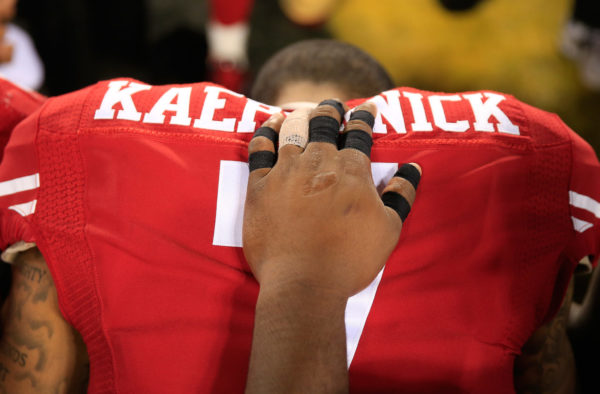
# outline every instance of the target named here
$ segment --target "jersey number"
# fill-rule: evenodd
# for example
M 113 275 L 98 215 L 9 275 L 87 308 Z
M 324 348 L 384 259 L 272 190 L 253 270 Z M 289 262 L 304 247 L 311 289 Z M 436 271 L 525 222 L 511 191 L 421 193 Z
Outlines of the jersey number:
M 229 161 L 222 160 L 220 164 L 220 168 L 214 232 L 213 237 L 213 246 L 242 247 L 242 223 L 249 171 L 247 162 Z M 383 268 L 373 282 L 365 289 L 348 300 L 345 316 L 348 366 L 349 367 L 353 358 L 377 289 L 383 273 Z M 372 163 L 371 167 L 374 182 L 380 192 L 398 169 L 397 163 Z

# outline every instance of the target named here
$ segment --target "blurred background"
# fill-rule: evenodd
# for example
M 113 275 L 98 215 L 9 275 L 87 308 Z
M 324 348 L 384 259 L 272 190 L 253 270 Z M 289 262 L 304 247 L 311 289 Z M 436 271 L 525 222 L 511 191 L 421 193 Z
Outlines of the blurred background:
M 399 85 L 437 91 L 457 91 L 487 89 L 509 93 L 530 104 L 557 113 L 600 152 L 600 93 L 582 85 L 577 64 L 566 58 L 559 48 L 564 27 L 573 11 L 573 0 L 483 0 L 479 1 L 407 0 L 258 0 L 248 10 L 249 39 L 247 45 L 247 63 L 243 65 L 243 82 L 236 81 L 239 90 L 245 90 L 257 69 L 273 52 L 294 41 L 318 37 L 334 37 L 354 44 L 367 51 L 384 64 Z M 204 0 L 44 0 L 19 0 L 15 22 L 30 33 L 45 67 L 45 81 L 41 89 L 44 94 L 54 95 L 73 90 L 106 78 L 129 76 L 154 84 L 220 79 L 207 68 L 207 47 L 206 26 L 210 18 L 211 3 Z M 239 7 L 240 1 L 212 1 L 226 6 Z M 444 7 L 443 3 L 454 4 L 456 8 Z

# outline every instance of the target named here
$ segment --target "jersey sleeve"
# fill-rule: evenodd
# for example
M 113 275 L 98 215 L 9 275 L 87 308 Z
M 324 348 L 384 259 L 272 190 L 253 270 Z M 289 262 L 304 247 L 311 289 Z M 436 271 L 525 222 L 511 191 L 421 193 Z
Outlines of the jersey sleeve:
M 573 131 L 572 136 L 572 159 L 571 174 L 568 193 L 569 209 L 572 224 L 573 236 L 566 250 L 567 256 L 574 264 L 587 257 L 593 266 L 597 265 L 600 254 L 600 164 L 592 147 Z
M 36 243 L 35 235 L 29 222 L 35 213 L 40 182 L 35 144 L 37 129 L 38 111 L 18 124 L 14 129 L 4 151 L 4 156 L 0 166 L 0 250 L 6 251 L 7 247 L 17 244 L 22 245 Z M 10 262 L 11 258 L 4 253 L 3 260 Z
M 40 94 L 18 86 L 0 76 L 0 162 L 2 159 L 2 154 L 5 147 L 15 126 L 25 118 L 39 108 L 44 102 L 46 98 Z

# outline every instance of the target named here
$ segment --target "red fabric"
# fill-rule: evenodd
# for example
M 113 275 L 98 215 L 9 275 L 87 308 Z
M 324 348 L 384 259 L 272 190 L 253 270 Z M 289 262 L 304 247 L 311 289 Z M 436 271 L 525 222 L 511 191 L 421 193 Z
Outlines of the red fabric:
M 2 159 L 3 151 L 12 131 L 16 124 L 40 107 L 44 101 L 45 97 L 34 92 L 23 89 L 0 76 L 0 162 Z
M 0 169 L 0 182 L 27 174 L 39 167 L 40 187 L 35 193 L 38 203 L 35 213 L 24 218 L 6 208 L 20 201 L 17 195 L 0 198 L 2 241 L 9 244 L 20 237 L 38 243 L 55 277 L 62 312 L 83 335 L 91 357 L 90 392 L 242 392 L 246 377 L 257 287 L 238 247 L 220 246 L 216 236 L 218 188 L 223 188 L 221 173 L 227 164 L 247 161 L 248 125 L 240 126 L 242 114 L 253 106 L 261 108 L 253 118 L 257 126 L 268 117 L 268 108 L 208 84 L 191 84 L 189 113 L 166 111 L 163 125 L 143 122 L 162 96 L 186 86 L 141 87 L 131 98 L 140 120 L 116 119 L 133 115 L 125 100 L 113 106 L 112 119 L 95 119 L 110 85 L 104 81 L 88 89 L 49 100 L 40 113 L 17 128 Z M 383 97 L 391 104 L 396 93 L 404 119 L 401 124 L 384 118 L 386 133 L 375 133 L 372 161 L 388 163 L 417 162 L 425 169 L 416 202 L 402 232 L 401 239 L 384 272 L 350 369 L 351 392 L 513 392 L 513 360 L 534 330 L 555 313 L 577 259 L 585 255 L 598 256 L 599 236 L 594 213 L 571 205 L 568 192 L 574 190 L 600 202 L 600 166 L 591 148 L 552 115 L 525 105 L 506 95 L 498 106 L 519 130 L 519 135 L 499 131 L 496 117 L 488 117 L 494 131 L 475 131 L 476 116 L 467 100 L 443 101 L 446 122 L 469 121 L 465 132 L 444 131 L 435 126 L 431 106 L 424 100 L 424 112 L 434 131 L 412 131 L 415 118 L 405 94 L 417 93 L 428 99 L 433 93 L 401 88 Z M 592 226 L 582 232 L 575 231 L 571 216 L 590 222 Z M 193 126 L 202 116 L 214 128 L 234 129 L 222 132 Z M 34 153 L 28 160 L 19 159 L 17 147 Z M 190 119 L 190 126 L 173 125 L 175 117 Z M 124 90 L 133 86 L 132 81 L 115 82 Z M 406 128 L 405 134 L 393 130 L 392 124 Z M 181 95 L 170 104 L 186 102 Z M 28 234 L 14 229 L 30 227 Z
M 254 2 L 253 0 L 210 0 L 210 18 L 226 25 L 243 22 L 248 22 L 250 17 Z

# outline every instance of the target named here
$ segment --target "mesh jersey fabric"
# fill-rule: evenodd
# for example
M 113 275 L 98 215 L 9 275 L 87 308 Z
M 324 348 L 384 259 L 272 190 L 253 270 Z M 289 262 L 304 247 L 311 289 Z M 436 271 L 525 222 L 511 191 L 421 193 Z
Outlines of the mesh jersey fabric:
M 246 377 L 257 288 L 241 251 L 241 218 L 247 173 L 247 144 L 253 132 L 275 109 L 209 83 L 152 87 L 130 79 L 103 81 L 83 90 L 48 100 L 41 109 L 14 128 L 0 168 L 0 183 L 7 191 L 0 199 L 0 248 L 18 241 L 37 242 L 55 279 L 62 314 L 84 336 L 91 362 L 90 392 L 243 392 Z M 346 314 L 351 392 L 455 392 L 512 393 L 513 361 L 532 332 L 556 313 L 575 265 L 585 255 L 598 259 L 599 235 L 600 166 L 592 149 L 555 116 L 522 103 L 509 96 L 491 92 L 441 94 L 401 87 L 371 98 L 379 107 L 372 155 L 374 182 L 382 185 L 392 176 L 399 162 L 418 162 L 424 170 L 417 198 L 397 246 L 377 282 L 350 300 Z M 349 101 L 351 108 L 365 100 Z

